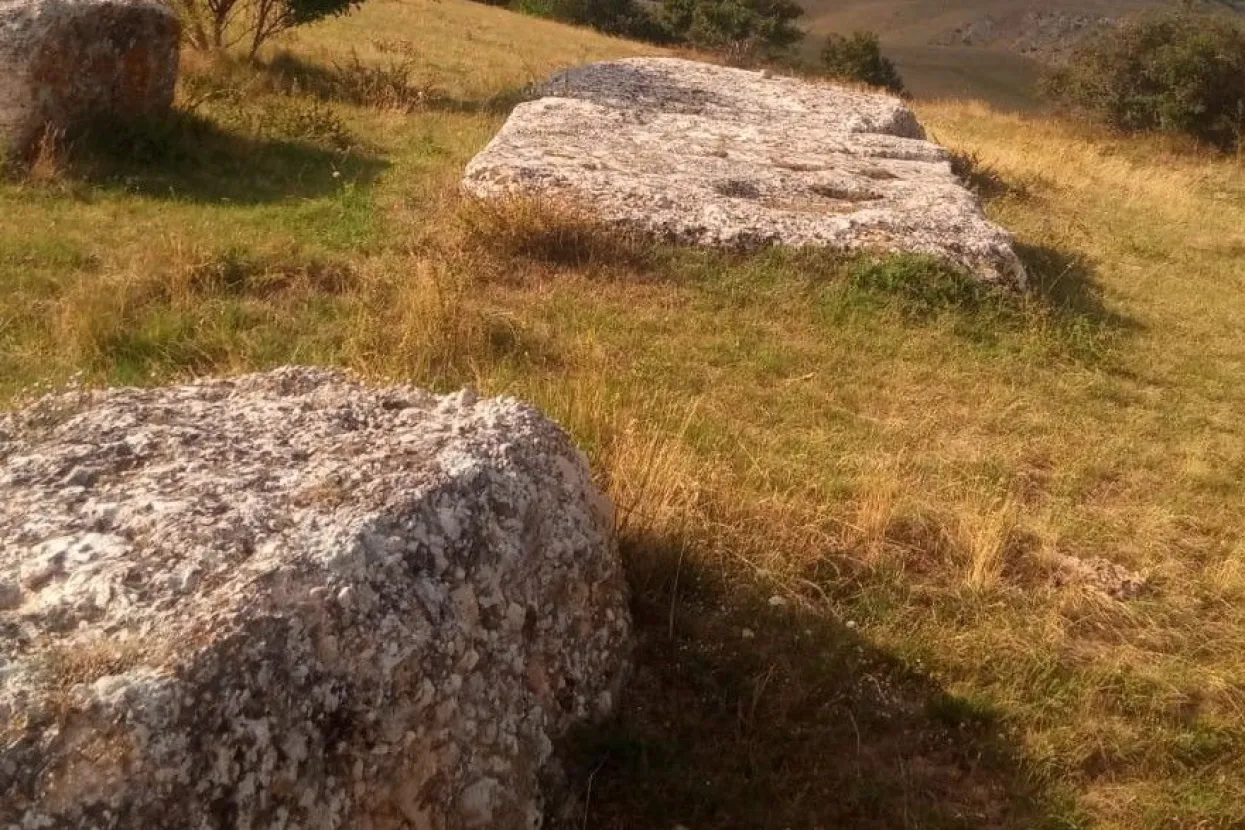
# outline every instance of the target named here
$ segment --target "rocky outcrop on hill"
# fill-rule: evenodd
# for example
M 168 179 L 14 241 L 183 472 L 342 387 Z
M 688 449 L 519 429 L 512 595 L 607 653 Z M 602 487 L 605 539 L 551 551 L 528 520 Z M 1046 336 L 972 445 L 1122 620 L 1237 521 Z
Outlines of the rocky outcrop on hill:
M 992 281 L 1022 288 L 1026 277 L 1008 233 L 985 218 L 979 202 L 954 176 L 947 151 L 928 140 L 913 113 L 900 100 L 888 95 L 671 58 L 636 58 L 584 66 L 560 74 L 543 86 L 541 98 L 517 107 L 499 134 L 466 168 L 464 188 L 480 198 L 540 197 L 571 203 L 609 223 L 674 241 L 737 247 L 778 244 L 836 249 L 922 253 L 946 258 Z
M 0 146 L 26 147 L 44 128 L 73 129 L 98 116 L 122 119 L 166 111 L 171 105 L 177 78 L 180 23 L 168 6 L 148 0 L 0 0 Z
M 1007 11 L 983 15 L 931 39 L 932 45 L 976 47 L 1004 49 L 1044 60 L 1054 60 L 1064 56 L 1086 39 L 1101 32 L 1112 24 L 1112 18 L 1094 12 L 1060 9 L 1014 9 Z
M 326 370 L 287 369 L 264 374 L 165 389 L 122 389 L 55 396 L 0 421 L 0 827 L 42 828 L 417 828 L 533 828 L 542 820 L 542 775 L 552 768 L 551 743 L 569 727 L 610 710 L 628 659 L 629 621 L 620 566 L 611 538 L 611 510 L 564 433 L 532 408 L 511 400 L 433 395 L 410 388 L 370 389 Z

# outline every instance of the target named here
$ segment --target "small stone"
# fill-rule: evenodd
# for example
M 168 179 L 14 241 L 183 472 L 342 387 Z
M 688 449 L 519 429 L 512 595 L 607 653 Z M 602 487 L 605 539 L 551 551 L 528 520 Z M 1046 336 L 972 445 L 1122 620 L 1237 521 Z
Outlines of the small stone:
M 774 595 L 769 598 L 768 603 L 771 607 L 782 607 L 786 606 L 788 601 L 783 597 L 779 595 Z
M 1123 566 L 1101 557 L 1080 558 L 1061 554 L 1056 557 L 1058 568 L 1054 577 L 1055 584 L 1059 586 L 1074 583 L 1086 584 L 1120 601 L 1135 599 L 1142 594 L 1148 586 L 1148 581 L 1142 574 L 1129 570 Z
M 755 632 L 748 628 L 743 628 L 741 631 L 741 637 L 744 639 L 751 639 L 755 637 Z

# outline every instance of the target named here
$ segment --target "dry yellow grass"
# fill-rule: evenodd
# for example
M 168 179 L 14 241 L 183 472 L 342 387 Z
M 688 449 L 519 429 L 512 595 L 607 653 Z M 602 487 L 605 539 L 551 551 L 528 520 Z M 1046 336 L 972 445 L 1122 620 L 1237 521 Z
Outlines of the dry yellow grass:
M 545 20 L 528 18 L 516 23 L 514 14 L 491 5 L 379 0 L 363 5 L 358 12 L 296 33 L 283 46 L 323 65 L 334 65 L 354 56 L 371 65 L 391 65 L 403 58 L 415 58 L 416 82 L 432 83 L 465 100 L 479 100 L 542 80 L 556 69 L 600 59 L 654 53 L 650 47 Z
M 1040 285 L 1027 301 L 978 296 L 928 262 L 849 262 L 779 251 L 744 257 L 649 247 L 606 234 L 560 206 L 522 204 L 499 210 L 462 202 L 454 185 L 464 163 L 493 133 L 523 86 L 559 65 L 641 51 L 640 46 L 458 0 L 371 1 L 358 14 L 317 26 L 273 47 L 268 70 L 191 63 L 181 99 L 195 116 L 128 144 L 139 164 L 87 146 L 72 148 L 53 175 L 0 184 L 0 394 L 10 400 L 81 371 L 90 382 L 149 382 L 299 362 L 345 365 L 372 377 L 520 395 L 543 405 L 576 436 L 617 501 L 641 636 L 641 663 L 630 701 L 615 725 L 576 742 L 582 783 L 596 769 L 587 827 L 1229 827 L 1245 825 L 1245 567 L 1244 406 L 1245 172 L 1240 163 L 957 103 L 921 104 L 920 115 L 941 141 L 978 159 L 974 177 L 995 216 L 1016 231 Z M 1147 578 L 1143 594 L 1122 600 L 1058 572 L 1065 558 L 1114 562 Z M 356 78 L 363 66 L 394 73 Z

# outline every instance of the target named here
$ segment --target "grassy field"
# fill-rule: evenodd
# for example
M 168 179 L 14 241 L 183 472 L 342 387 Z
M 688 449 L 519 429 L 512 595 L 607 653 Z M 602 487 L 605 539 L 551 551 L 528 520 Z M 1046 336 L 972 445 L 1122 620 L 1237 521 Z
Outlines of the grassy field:
M 76 375 L 91 383 L 152 383 L 296 363 L 344 365 L 371 377 L 518 395 L 537 402 L 574 432 L 617 502 L 640 636 L 639 670 L 617 721 L 570 742 L 584 828 L 1228 828 L 1245 826 L 1245 584 L 1245 166 L 1144 141 L 1121 141 L 968 103 L 920 103 L 918 112 L 937 139 L 976 160 L 972 179 L 997 219 L 1015 231 L 1038 284 L 1030 298 L 997 297 L 924 260 L 848 260 L 778 251 L 748 257 L 651 247 L 610 236 L 551 205 L 489 209 L 465 203 L 454 186 L 464 164 L 496 130 L 525 85 L 557 66 L 643 51 L 639 46 L 457 0 L 371 0 L 356 15 L 315 27 L 279 45 L 258 69 L 186 60 L 177 119 L 42 155 L 29 175 L 0 183 L 0 395 L 10 404 Z M 1105 562 L 1138 578 L 1114 585 Z

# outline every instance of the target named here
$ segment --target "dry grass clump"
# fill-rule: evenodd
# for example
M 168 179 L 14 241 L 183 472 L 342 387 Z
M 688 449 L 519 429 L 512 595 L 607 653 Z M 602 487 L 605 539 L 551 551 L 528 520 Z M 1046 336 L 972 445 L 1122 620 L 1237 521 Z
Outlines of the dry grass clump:
M 383 64 L 364 63 L 353 51 L 348 60 L 328 68 L 304 61 L 289 51 L 280 51 L 262 65 L 270 89 L 293 95 L 306 95 L 324 100 L 344 103 L 386 111 L 409 113 L 444 99 L 432 86 L 414 81 L 421 64 L 413 57 L 391 59 Z
M 659 253 L 651 241 L 639 233 L 605 226 L 594 216 L 590 207 L 565 200 L 513 197 L 501 200 L 466 199 L 459 204 L 458 215 L 468 239 L 505 261 L 524 260 L 557 268 L 593 272 L 612 270 L 632 277 L 653 269 L 658 264 Z
M 104 677 L 123 673 L 140 664 L 143 654 L 141 647 L 135 642 L 121 642 L 105 639 L 92 639 L 84 641 L 67 642 L 43 649 L 37 656 L 40 670 L 48 680 L 51 687 L 66 691 L 79 684 L 90 684 Z

